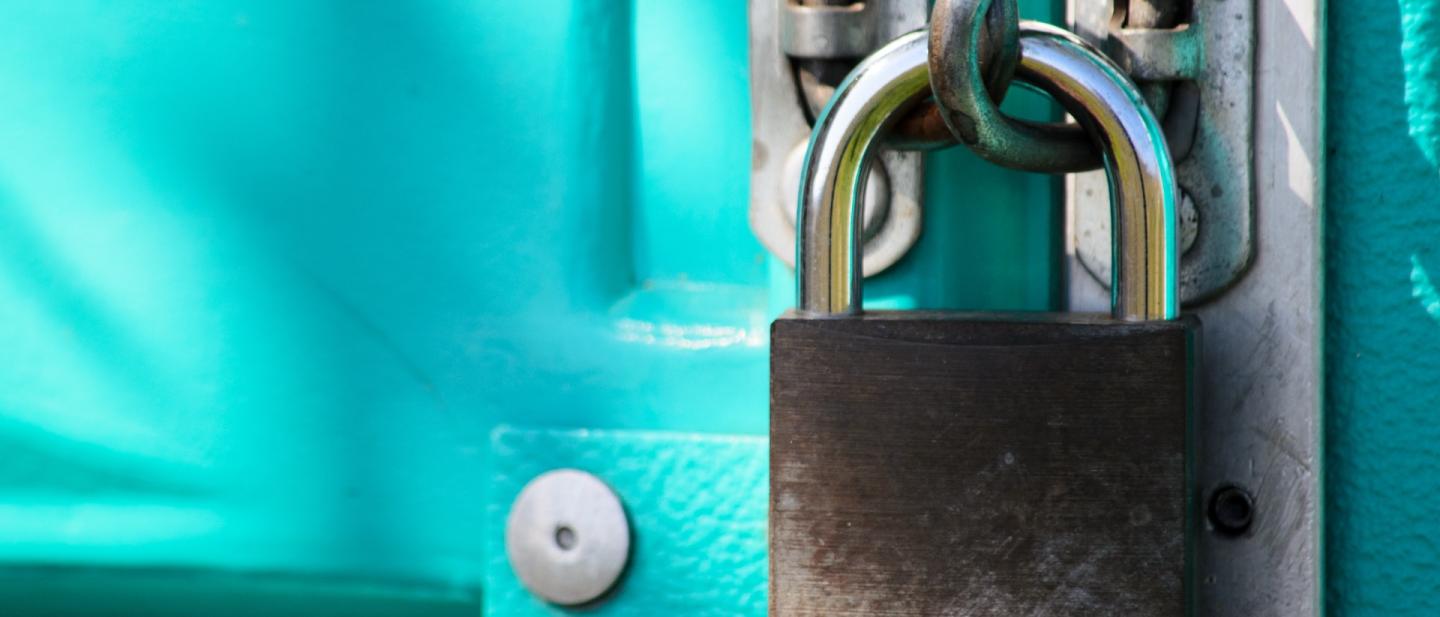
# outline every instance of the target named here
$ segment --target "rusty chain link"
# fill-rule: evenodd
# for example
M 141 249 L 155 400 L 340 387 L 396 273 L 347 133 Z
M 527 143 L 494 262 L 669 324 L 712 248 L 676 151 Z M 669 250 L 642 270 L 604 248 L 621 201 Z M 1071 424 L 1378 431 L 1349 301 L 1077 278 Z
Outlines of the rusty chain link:
M 1019 62 L 1018 7 L 1016 0 L 1002 0 L 992 3 L 984 9 L 984 17 L 974 59 L 984 83 L 984 88 L 998 105 L 1002 101 L 1009 88 Z M 956 135 L 946 124 L 935 102 L 927 101 L 899 121 L 889 140 L 890 145 L 903 149 L 926 150 L 948 147 L 957 143 Z M 932 12 L 931 22 L 931 44 L 933 49 L 937 24 L 942 23 L 935 19 L 946 0 L 938 0 Z M 934 63 L 932 59 L 932 85 L 935 78 Z
M 1032 171 L 1063 173 L 1099 168 L 1101 160 L 1090 136 L 1078 125 L 1034 122 L 1010 117 L 999 110 L 996 97 L 987 92 L 978 57 L 989 19 L 983 19 L 995 6 L 1014 4 L 1015 0 L 937 0 L 932 11 L 929 54 L 932 87 L 939 116 L 959 140 L 985 159 L 1002 166 Z
M 930 28 L 930 69 L 934 99 L 902 121 L 904 139 L 897 146 L 924 147 L 942 143 L 946 137 L 938 133 L 941 126 L 985 159 L 1002 166 L 1038 172 L 1067 173 L 1098 168 L 1102 162 L 1090 138 L 1079 125 L 1030 121 L 1008 117 L 997 109 L 1020 58 L 1015 38 L 1018 25 L 1017 0 L 937 0 L 932 10 Z M 1114 0 L 1114 23 L 1127 27 L 1148 28 L 1171 26 L 1181 17 L 1183 0 Z M 1144 95 L 1158 115 L 1164 116 L 1169 99 L 1168 84 L 1142 84 Z

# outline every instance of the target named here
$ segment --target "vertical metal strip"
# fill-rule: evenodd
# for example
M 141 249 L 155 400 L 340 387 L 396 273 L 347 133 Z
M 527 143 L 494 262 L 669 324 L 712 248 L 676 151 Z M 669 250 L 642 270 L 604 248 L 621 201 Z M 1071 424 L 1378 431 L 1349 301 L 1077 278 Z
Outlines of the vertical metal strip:
M 1237 285 L 1193 310 L 1205 322 L 1204 369 L 1196 439 L 1195 615 L 1202 617 L 1313 617 L 1321 614 L 1322 350 L 1322 259 L 1323 115 L 1324 0 L 1252 1 L 1256 18 L 1254 163 L 1255 191 L 1257 256 L 1249 272 Z M 1254 496 L 1253 523 L 1237 536 L 1217 531 L 1205 513 L 1211 498 L 1227 484 L 1241 487 Z M 1078 310 L 1102 310 L 1109 295 L 1076 261 L 1071 248 L 1071 307 Z M 1216 178 L 1217 186 L 1225 188 L 1226 178 Z

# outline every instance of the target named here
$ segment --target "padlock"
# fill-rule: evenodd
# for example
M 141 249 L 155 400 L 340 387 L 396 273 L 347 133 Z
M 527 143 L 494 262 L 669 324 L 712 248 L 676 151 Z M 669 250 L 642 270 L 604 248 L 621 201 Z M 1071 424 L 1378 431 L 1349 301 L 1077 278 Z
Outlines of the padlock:
M 929 93 L 925 32 L 906 35 L 864 60 L 838 90 L 813 133 L 800 196 L 797 307 L 772 324 L 771 383 L 770 614 L 777 617 L 874 615 L 1059 616 L 1179 616 L 1186 613 L 1188 531 L 1193 522 L 1187 451 L 1201 324 L 1177 311 L 1175 188 L 1161 128 L 1130 81 L 1111 62 L 1076 38 L 1040 26 L 1023 26 L 1018 78 L 1053 95 L 1090 133 L 1104 155 L 1113 190 L 1115 276 L 1111 315 L 861 311 L 859 214 L 866 165 L 893 122 Z

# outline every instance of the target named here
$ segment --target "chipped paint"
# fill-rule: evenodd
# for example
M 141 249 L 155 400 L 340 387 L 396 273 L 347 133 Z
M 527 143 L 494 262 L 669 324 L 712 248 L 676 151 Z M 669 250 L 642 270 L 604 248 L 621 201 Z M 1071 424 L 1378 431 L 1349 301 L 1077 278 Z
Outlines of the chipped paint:
M 1401 11 L 1401 48 L 1405 77 L 1405 99 L 1408 109 L 1410 135 L 1432 163 L 1440 170 L 1440 122 L 1436 119 L 1440 110 L 1440 0 L 1399 0 Z
M 1412 268 L 1410 277 L 1413 288 L 1413 295 L 1421 304 L 1426 313 L 1440 323 L 1440 295 L 1420 260 L 1419 255 L 1411 255 Z

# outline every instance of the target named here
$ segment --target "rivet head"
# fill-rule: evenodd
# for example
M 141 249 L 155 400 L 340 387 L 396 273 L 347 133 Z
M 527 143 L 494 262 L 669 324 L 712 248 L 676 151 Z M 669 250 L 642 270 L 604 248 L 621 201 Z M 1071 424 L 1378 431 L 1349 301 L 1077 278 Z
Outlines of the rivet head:
M 1225 535 L 1235 536 L 1243 533 L 1250 528 L 1254 515 L 1254 498 L 1242 487 L 1231 485 L 1221 486 L 1212 496 L 1209 505 L 1209 517 L 1215 529 Z
M 524 487 L 512 505 L 507 521 L 505 535 L 506 552 L 512 568 L 525 587 L 533 594 L 551 603 L 570 606 L 584 604 L 597 600 L 613 587 L 626 567 L 630 548 L 629 522 L 618 495 L 596 476 L 576 469 L 559 469 L 537 476 Z

